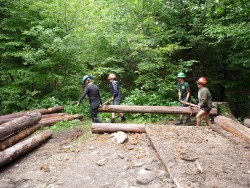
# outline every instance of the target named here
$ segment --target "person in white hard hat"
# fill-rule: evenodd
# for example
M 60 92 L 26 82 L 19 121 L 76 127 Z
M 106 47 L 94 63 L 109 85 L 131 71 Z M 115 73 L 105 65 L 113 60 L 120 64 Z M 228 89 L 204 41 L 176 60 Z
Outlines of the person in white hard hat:
M 112 96 L 112 105 L 120 105 L 120 104 L 122 100 L 122 94 L 117 80 L 115 79 L 117 79 L 116 74 L 111 74 L 108 76 L 108 80 L 110 84 L 110 89 Z M 126 118 L 123 113 L 118 113 L 121 118 L 121 121 L 126 121 Z M 112 117 L 110 121 L 111 123 L 115 123 L 115 113 L 112 113 Z

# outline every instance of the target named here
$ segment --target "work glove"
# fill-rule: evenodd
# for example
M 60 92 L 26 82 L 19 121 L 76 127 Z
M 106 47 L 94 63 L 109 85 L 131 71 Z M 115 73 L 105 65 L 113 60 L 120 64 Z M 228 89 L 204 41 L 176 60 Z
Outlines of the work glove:
M 76 105 L 79 106 L 80 104 L 78 101 Z

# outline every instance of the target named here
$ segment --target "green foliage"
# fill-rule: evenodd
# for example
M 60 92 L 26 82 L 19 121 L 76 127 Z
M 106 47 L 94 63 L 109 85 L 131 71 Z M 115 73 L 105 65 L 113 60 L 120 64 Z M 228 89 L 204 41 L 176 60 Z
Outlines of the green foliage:
M 81 78 L 86 74 L 93 75 L 104 99 L 109 98 L 107 78 L 109 73 L 116 73 L 125 98 L 124 103 L 138 105 L 172 105 L 177 98 L 176 87 L 177 81 L 176 76 L 178 72 L 185 72 L 187 81 L 190 83 L 193 96 L 198 92 L 194 81 L 201 76 L 206 76 L 208 80 L 208 86 L 213 96 L 213 100 L 220 101 L 228 101 L 236 116 L 245 116 L 249 114 L 249 97 L 241 96 L 250 96 L 248 83 L 250 59 L 249 52 L 250 32 L 249 23 L 249 4 L 248 0 L 197 1 L 193 0 L 185 1 L 180 0 L 172 1 L 157 0 L 153 1 L 145 0 L 134 1 L 102 0 L 97 1 L 87 0 L 83 1 L 79 0 L 43 0 L 39 1 L 31 0 L 1 0 L 0 5 L 0 94 L 0 114 L 10 113 L 26 109 L 50 107 L 54 105 L 64 105 L 67 112 L 72 113 L 83 113 L 85 117 L 89 116 L 88 102 L 86 99 L 80 107 L 75 107 L 75 102 L 81 94 Z M 142 120 L 140 115 L 130 115 L 141 121 L 155 119 L 154 115 L 146 115 Z M 109 119 L 109 114 L 99 114 L 105 120 Z

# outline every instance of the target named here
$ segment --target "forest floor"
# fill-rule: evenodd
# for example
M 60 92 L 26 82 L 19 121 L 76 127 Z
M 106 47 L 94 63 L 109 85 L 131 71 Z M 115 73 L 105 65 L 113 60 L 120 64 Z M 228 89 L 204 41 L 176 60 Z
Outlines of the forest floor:
M 33 187 L 44 188 L 70 187 L 99 188 L 135 188 L 139 187 L 152 188 L 199 187 L 197 188 L 208 187 L 218 188 L 221 187 L 233 187 L 244 188 L 250 186 L 250 147 L 243 142 L 236 143 L 227 138 L 220 135 L 208 127 L 161 125 L 147 125 L 146 128 L 148 134 L 128 133 L 128 141 L 122 144 L 112 142 L 113 134 L 92 134 L 81 127 L 77 127 L 71 130 L 66 130 L 55 133 L 52 138 L 36 149 L 9 164 L 4 166 L 0 171 L 0 188 L 10 188 L 14 187 L 25 188 Z M 81 139 L 87 135 L 88 139 Z

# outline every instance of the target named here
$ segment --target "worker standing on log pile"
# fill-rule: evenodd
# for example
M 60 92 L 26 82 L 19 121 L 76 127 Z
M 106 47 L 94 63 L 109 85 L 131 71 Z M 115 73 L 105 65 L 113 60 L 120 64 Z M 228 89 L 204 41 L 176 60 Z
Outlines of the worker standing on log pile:
M 111 74 L 108 76 L 108 80 L 110 84 L 110 89 L 112 96 L 112 105 L 120 105 L 120 104 L 122 100 L 122 93 L 119 86 L 118 81 L 116 80 L 117 78 L 115 74 Z M 122 113 L 118 113 L 121 118 L 121 121 L 126 121 L 126 117 Z M 112 117 L 110 122 L 113 123 L 115 123 L 115 113 L 112 113 Z
M 198 105 L 201 110 L 200 111 L 196 116 L 196 126 L 200 126 L 201 124 L 201 117 L 204 116 L 207 124 L 209 127 L 211 124 L 211 123 L 209 119 L 209 112 L 211 111 L 212 107 L 212 98 L 209 90 L 205 86 L 207 83 L 207 81 L 205 77 L 201 77 L 196 82 L 199 89 L 198 93 L 198 97 L 199 101 Z
M 178 92 L 178 100 L 181 101 L 190 102 L 190 88 L 188 83 L 184 81 L 185 76 L 186 77 L 184 73 L 183 72 L 179 72 L 181 73 L 178 73 L 177 77 L 179 82 L 178 82 L 177 86 Z M 189 116 L 190 115 L 186 115 L 186 119 L 184 123 L 183 119 L 183 115 L 180 115 L 179 120 L 175 125 L 181 125 L 181 124 L 190 122 L 191 120 Z M 181 104 L 182 107 L 186 107 L 189 105 L 183 104 Z
M 92 120 L 92 122 L 98 123 L 102 123 L 98 116 L 98 108 L 101 107 L 102 107 L 102 102 L 99 91 L 99 88 L 94 84 L 92 82 L 93 77 L 88 75 L 85 75 L 82 80 L 82 83 L 85 87 L 82 94 L 79 99 L 77 103 L 77 106 L 79 106 L 81 102 L 85 97 L 87 95 L 88 95 L 90 107 L 90 113 Z

